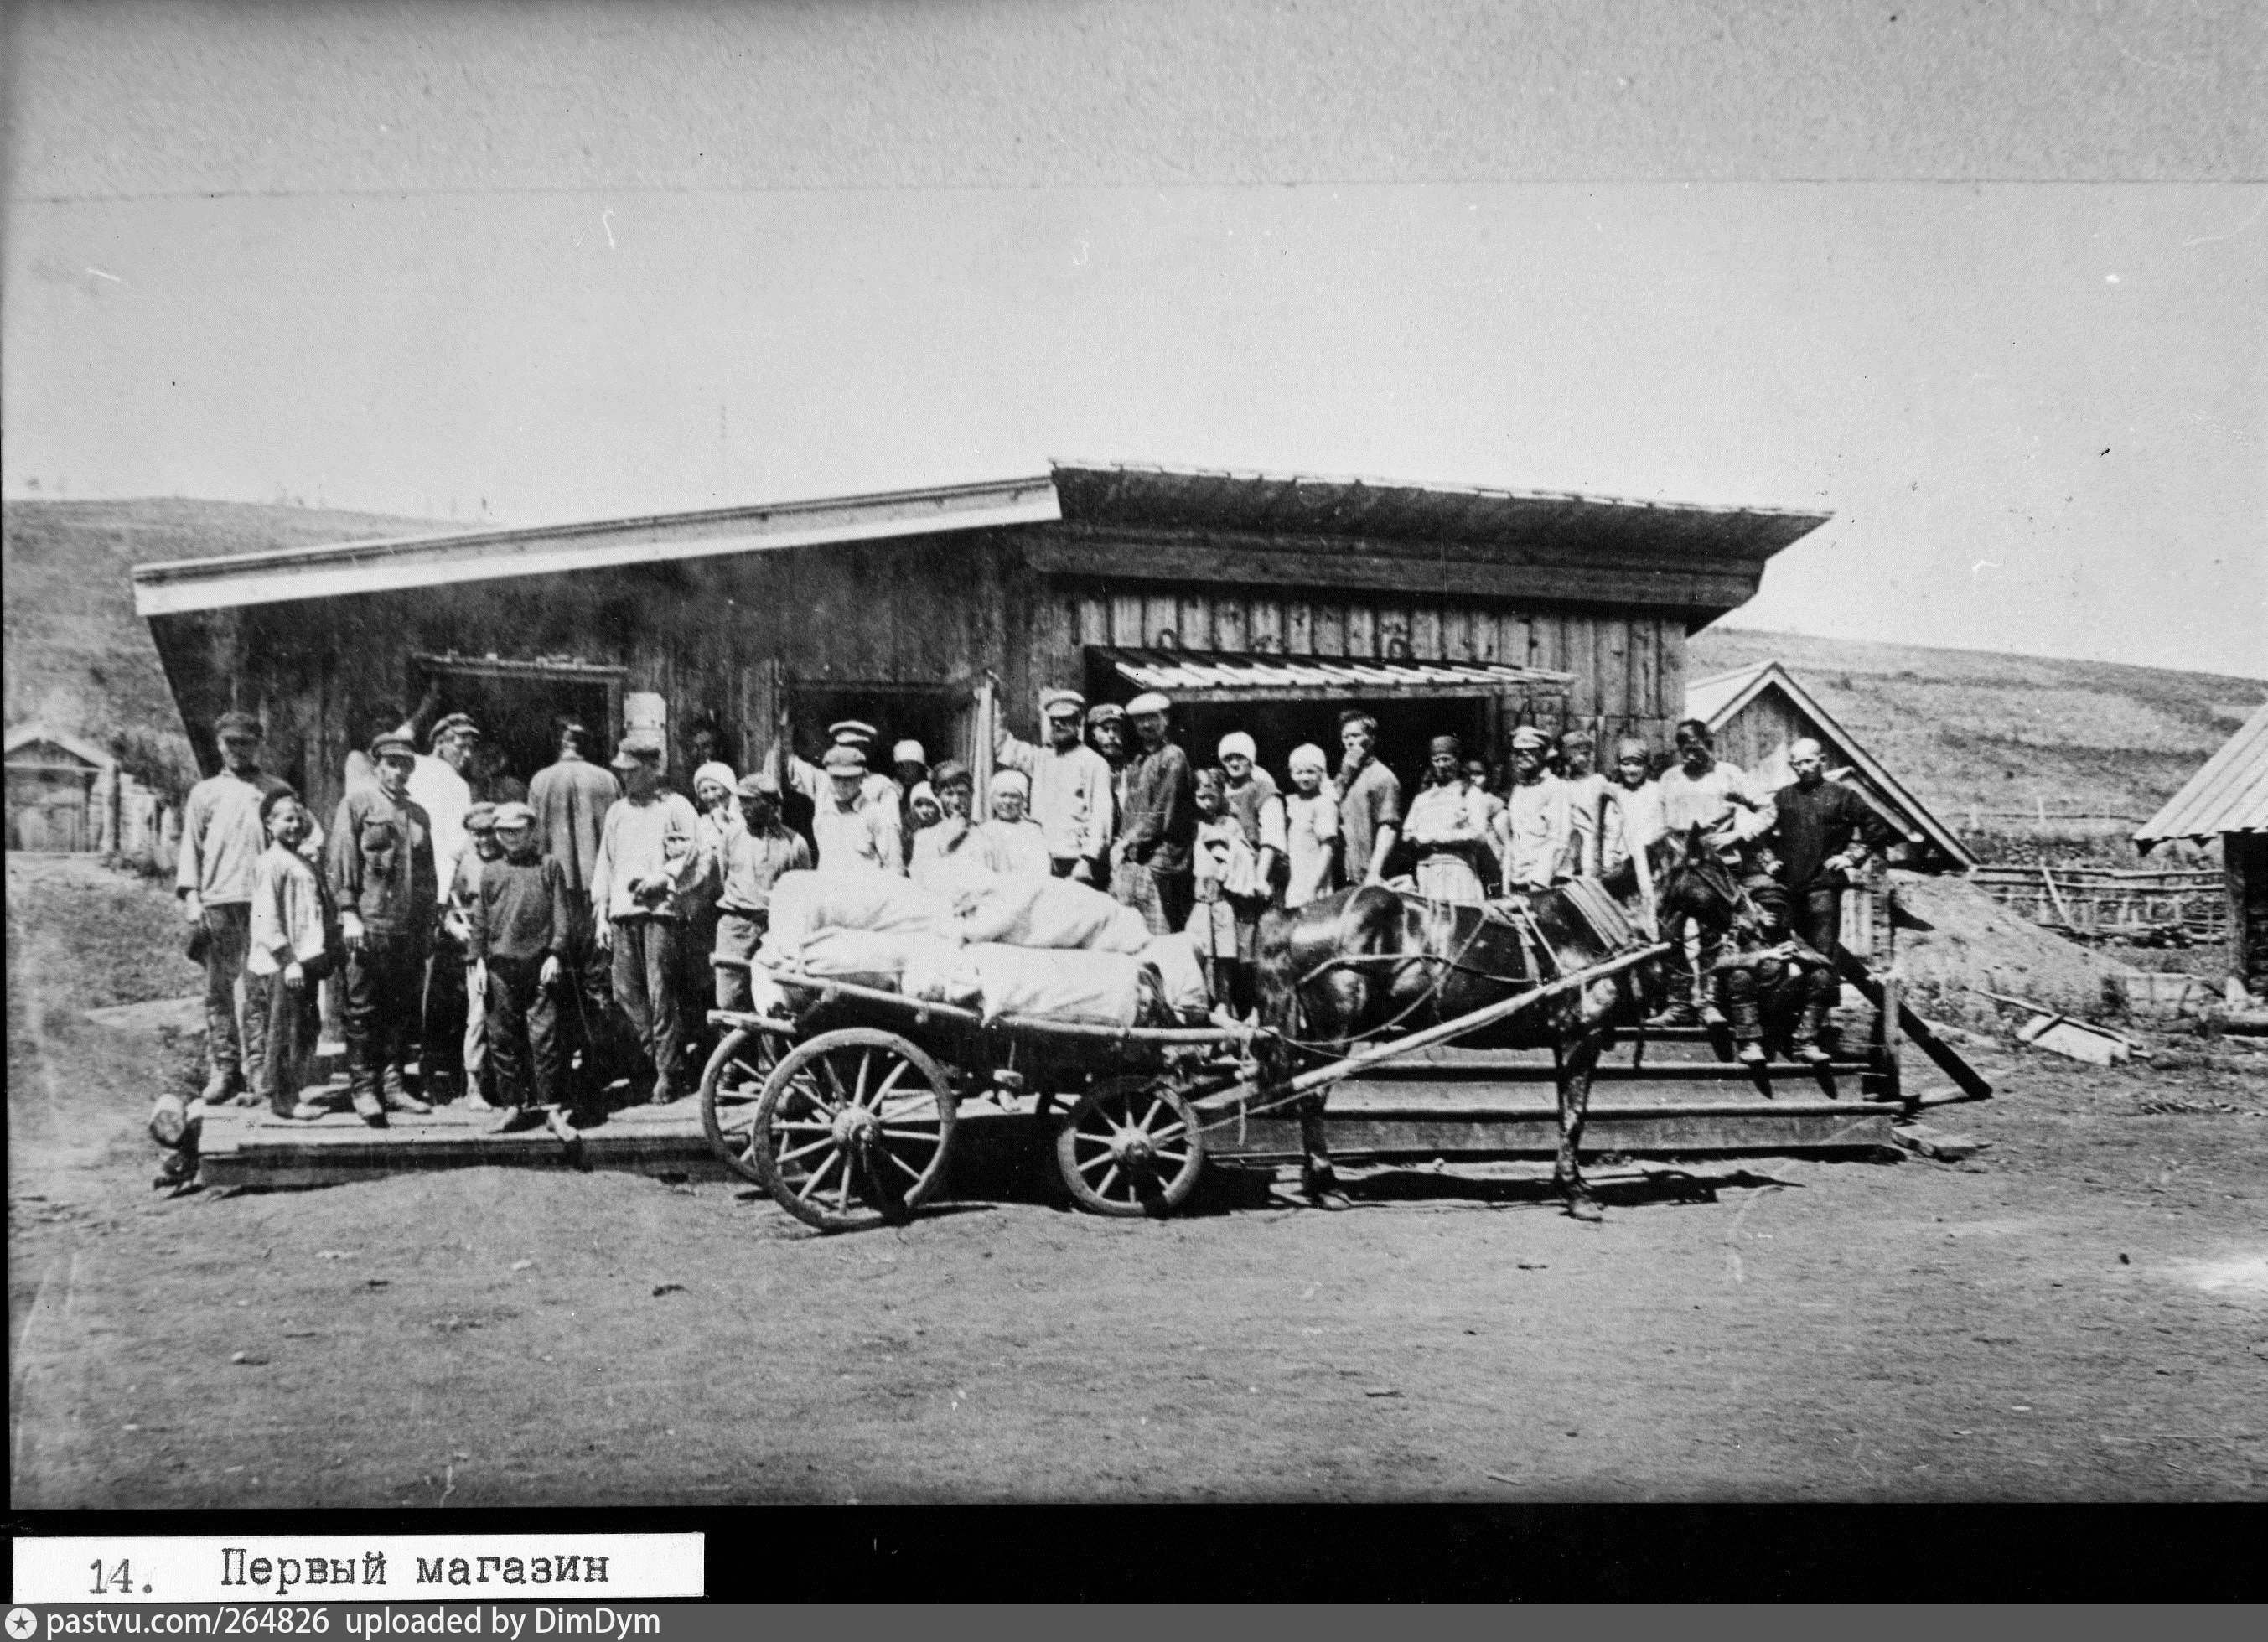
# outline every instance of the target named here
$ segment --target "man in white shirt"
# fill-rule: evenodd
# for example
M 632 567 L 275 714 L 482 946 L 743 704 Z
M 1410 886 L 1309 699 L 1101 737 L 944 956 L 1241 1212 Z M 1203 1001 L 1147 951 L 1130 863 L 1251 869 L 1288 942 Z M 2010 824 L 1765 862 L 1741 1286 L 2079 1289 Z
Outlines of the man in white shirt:
M 790 784 L 814 803 L 812 828 L 820 871 L 836 871 L 860 860 L 902 877 L 907 872 L 896 786 L 885 777 L 880 788 L 873 785 L 864 753 L 849 742 L 839 742 L 825 755 L 822 769 L 797 757 L 786 761 Z
M 1601 843 L 1597 828 L 1600 799 L 1608 781 L 1595 768 L 1596 741 L 1591 732 L 1579 727 L 1564 732 L 1557 740 L 1561 767 L 1560 777 L 1569 790 L 1571 815 L 1574 830 L 1575 858 L 1572 870 L 1580 875 L 1598 876 L 1601 870 Z
M 1513 782 L 1506 801 L 1507 852 L 1504 865 L 1505 894 L 1544 889 L 1572 875 L 1576 845 L 1570 794 L 1566 784 L 1550 774 L 1545 763 L 1551 746 L 1550 737 L 1534 725 L 1522 725 L 1511 737 Z
M 1004 768 L 1023 772 L 1032 780 L 1031 817 L 1044 833 L 1052 873 L 1092 886 L 1097 882 L 1109 847 L 1115 815 L 1112 768 L 1101 754 L 1082 743 L 1080 734 L 1086 703 L 1077 691 L 1052 688 L 1040 697 L 1048 744 L 1043 748 L 1021 741 L 1001 727 L 996 739 L 995 760 Z
M 1412 799 L 1406 816 L 1405 836 L 1417 854 L 1416 878 L 1418 892 L 1431 900 L 1476 905 L 1485 902 L 1488 895 L 1476 865 L 1487 845 L 1488 814 L 1484 802 L 1465 778 L 1460 744 L 1454 736 L 1439 736 L 1429 743 L 1429 781 Z
M 1683 836 L 1698 825 L 1706 843 L 1729 862 L 1735 862 L 1743 844 L 1771 829 L 1778 813 L 1769 796 L 1761 799 L 1753 792 L 1743 771 L 1714 757 L 1713 733 L 1704 721 L 1690 718 L 1675 726 L 1679 762 L 1658 780 L 1665 831 Z M 1725 1019 L 1713 999 L 1705 995 L 1706 978 L 1716 965 L 1723 938 L 1695 924 L 1690 940 L 1683 927 L 1663 931 L 1673 946 L 1667 960 L 1672 1001 L 1655 1024 L 1722 1026 Z
M 651 1103 L 666 1104 L 678 1097 L 677 1064 L 684 1036 L 679 996 L 681 896 L 700 867 L 702 854 L 699 817 L 688 799 L 660 789 L 662 742 L 658 732 L 637 731 L 624 737 L 612 767 L 623 779 L 624 797 L 607 812 L 590 888 L 600 945 L 612 954 L 613 995 L 646 1053 L 655 1074 Z
M 445 907 L 471 842 L 466 822 L 475 803 L 468 777 L 482 735 L 470 716 L 459 712 L 440 718 L 431 733 L 431 755 L 418 756 L 409 782 L 409 797 L 425 810 L 431 823 L 438 881 Z M 424 989 L 419 1056 L 423 1099 L 437 1103 L 453 1099 L 462 1087 L 464 1049 L 469 1015 L 463 943 L 445 923 L 434 932 Z

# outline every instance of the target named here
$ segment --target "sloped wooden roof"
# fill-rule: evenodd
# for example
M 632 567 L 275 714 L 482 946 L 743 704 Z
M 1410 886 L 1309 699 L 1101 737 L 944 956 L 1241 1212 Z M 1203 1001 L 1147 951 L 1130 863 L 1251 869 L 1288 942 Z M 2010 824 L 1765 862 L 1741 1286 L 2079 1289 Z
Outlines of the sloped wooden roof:
M 2157 843 L 2176 838 L 2201 839 L 2228 833 L 2268 833 L 2268 703 L 2263 705 L 2134 836 L 2138 849 L 2145 852 Z
M 1837 720 L 1777 659 L 1691 681 L 1687 688 L 1685 717 L 1701 720 L 1717 732 L 1767 691 L 1779 691 L 1798 711 L 1819 727 L 1837 755 L 1859 774 L 1884 804 L 1896 812 L 1908 833 L 1920 835 L 1965 870 L 1977 865 L 1977 858 L 1958 836 L 1868 752 L 1861 741 Z
M 111 753 L 98 745 L 70 733 L 50 729 L 34 721 L 5 732 L 4 753 L 11 756 L 23 748 L 44 743 L 59 748 L 98 770 L 114 769 L 118 761 Z

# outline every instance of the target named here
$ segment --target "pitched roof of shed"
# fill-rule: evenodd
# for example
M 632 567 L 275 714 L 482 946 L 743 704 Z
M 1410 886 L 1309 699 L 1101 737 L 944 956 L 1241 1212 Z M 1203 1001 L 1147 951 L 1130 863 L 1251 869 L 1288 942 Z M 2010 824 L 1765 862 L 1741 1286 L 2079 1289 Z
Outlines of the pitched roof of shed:
M 1602 552 L 1671 557 L 1701 549 L 1759 563 L 1832 518 L 1831 513 L 1768 508 L 1636 500 L 1599 495 L 1402 483 L 1380 480 L 1118 464 L 1059 462 L 1050 470 L 1065 520 L 1230 530 L 1276 535 L 1316 535 L 1513 547 L 1548 537 Z
M 2177 838 L 2203 838 L 2227 833 L 2268 833 L 2268 703 L 2263 705 L 2134 836 L 2138 848 L 2146 851 L 2159 842 Z
M 1705 721 L 1717 731 L 1769 688 L 1781 691 L 1805 717 L 1818 725 L 1874 790 L 1909 822 L 1909 831 L 1916 831 L 1963 868 L 1977 865 L 1977 858 L 1954 831 L 1883 766 L 1778 660 L 1771 660 L 1692 681 L 1687 688 L 1685 717 Z
M 99 769 L 107 769 L 115 767 L 118 762 L 115 756 L 98 745 L 70 733 L 50 729 L 36 722 L 30 722 L 5 732 L 4 752 L 11 754 L 22 747 L 38 743 L 47 743 L 59 747 Z
M 140 565 L 132 572 L 137 615 L 144 616 L 976 528 L 1069 520 L 1077 524 L 1192 528 L 1272 535 L 1418 541 L 1506 552 L 1544 542 L 1608 562 L 1675 564 L 1694 557 L 1729 558 L 1756 566 L 1831 517 L 1821 512 L 1637 501 L 1599 496 L 1402 484 L 1381 481 L 1060 462 L 1042 476 L 626 519 L 350 542 Z

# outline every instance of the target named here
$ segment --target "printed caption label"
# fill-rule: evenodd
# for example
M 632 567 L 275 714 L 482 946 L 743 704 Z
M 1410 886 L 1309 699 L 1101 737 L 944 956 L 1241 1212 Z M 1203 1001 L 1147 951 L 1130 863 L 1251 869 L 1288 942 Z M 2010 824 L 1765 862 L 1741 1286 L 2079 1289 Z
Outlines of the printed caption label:
M 274 1534 L 225 1536 L 20 1538 L 13 1542 L 13 1600 L 18 1605 L 210 1602 L 529 1602 L 699 1597 L 704 1594 L 704 1535 L 681 1534 L 504 1534 L 360 1535 Z

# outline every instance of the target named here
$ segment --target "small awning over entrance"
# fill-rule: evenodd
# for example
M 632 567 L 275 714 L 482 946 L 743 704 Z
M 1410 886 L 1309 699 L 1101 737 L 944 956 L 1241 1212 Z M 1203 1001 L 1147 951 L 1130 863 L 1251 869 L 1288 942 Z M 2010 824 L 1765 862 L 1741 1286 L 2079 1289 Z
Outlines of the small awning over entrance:
M 1422 699 L 1565 696 L 1573 679 L 1571 674 L 1484 662 L 1435 661 L 1099 648 L 1095 651 L 1120 677 L 1140 690 L 1161 690 L 1180 703 L 1249 700 L 1351 700 L 1359 697 Z

